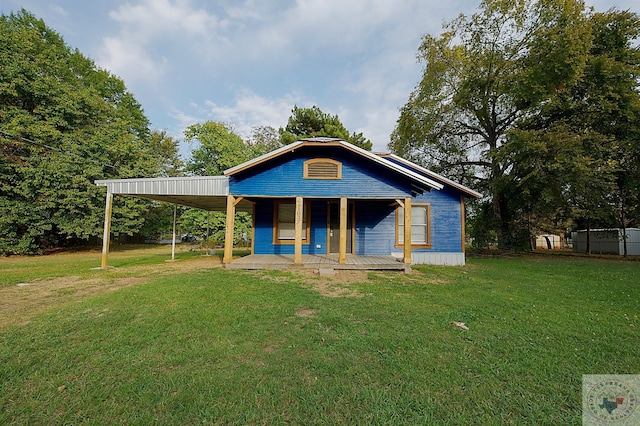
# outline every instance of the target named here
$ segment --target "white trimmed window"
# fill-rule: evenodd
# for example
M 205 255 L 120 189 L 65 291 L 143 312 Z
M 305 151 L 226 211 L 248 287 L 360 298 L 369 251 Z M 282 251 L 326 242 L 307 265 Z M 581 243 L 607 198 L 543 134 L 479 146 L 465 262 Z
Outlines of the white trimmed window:
M 415 247 L 431 247 L 430 234 L 430 205 L 416 203 L 411 205 L 411 245 Z M 398 207 L 396 211 L 396 246 L 404 246 L 404 207 Z
M 287 244 L 293 244 L 295 241 L 295 202 L 287 201 L 276 201 L 274 207 L 274 243 Z M 309 232 L 309 213 L 308 202 L 303 202 L 302 242 L 307 243 Z

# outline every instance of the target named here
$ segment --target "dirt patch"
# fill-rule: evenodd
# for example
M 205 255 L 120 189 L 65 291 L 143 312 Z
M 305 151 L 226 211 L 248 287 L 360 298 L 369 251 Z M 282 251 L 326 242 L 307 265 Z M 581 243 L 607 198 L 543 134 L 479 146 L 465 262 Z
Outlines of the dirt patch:
M 364 296 L 355 289 L 350 288 L 347 286 L 325 280 L 317 282 L 313 284 L 313 289 L 323 296 L 328 297 L 361 297 Z
M 89 295 L 113 291 L 141 284 L 161 275 L 221 267 L 218 257 L 203 257 L 156 265 L 148 265 L 128 267 L 121 270 L 114 268 L 104 271 L 104 276 L 85 278 L 78 276 L 69 276 L 46 279 L 40 279 L 11 286 L 0 288 L 0 327 L 12 324 L 28 324 L 34 314 L 49 307 L 78 300 Z
M 274 282 L 289 282 L 293 281 L 300 282 L 316 291 L 326 297 L 362 297 L 363 295 L 350 286 L 356 283 L 367 283 L 369 271 L 361 270 L 336 270 L 334 275 L 330 276 L 323 275 L 319 275 L 318 270 L 312 269 L 304 269 L 292 268 L 283 271 L 279 271 L 277 275 L 264 271 L 257 271 L 251 272 L 254 276 Z M 284 276 L 279 274 L 284 273 Z
M 304 318 L 313 317 L 317 315 L 318 310 L 316 309 L 301 309 L 296 312 L 296 316 Z
M 368 271 L 358 270 L 336 270 L 334 276 L 319 276 L 317 271 L 313 270 L 306 270 L 297 274 L 307 283 L 311 285 L 313 289 L 323 296 L 328 297 L 360 297 L 364 296 L 355 289 L 349 286 L 355 283 L 364 283 L 368 281 Z

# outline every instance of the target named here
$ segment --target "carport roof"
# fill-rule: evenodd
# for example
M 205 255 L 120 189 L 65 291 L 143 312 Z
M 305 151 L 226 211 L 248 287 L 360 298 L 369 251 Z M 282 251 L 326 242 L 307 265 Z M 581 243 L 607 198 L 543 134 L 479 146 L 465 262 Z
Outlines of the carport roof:
M 197 176 L 195 177 L 171 177 L 103 180 L 96 180 L 95 184 L 99 186 L 105 186 L 111 194 L 135 195 L 139 197 L 197 208 L 212 211 L 226 211 L 226 198 L 229 193 L 229 179 L 224 176 Z M 243 199 L 235 208 L 241 211 L 251 211 L 253 204 Z

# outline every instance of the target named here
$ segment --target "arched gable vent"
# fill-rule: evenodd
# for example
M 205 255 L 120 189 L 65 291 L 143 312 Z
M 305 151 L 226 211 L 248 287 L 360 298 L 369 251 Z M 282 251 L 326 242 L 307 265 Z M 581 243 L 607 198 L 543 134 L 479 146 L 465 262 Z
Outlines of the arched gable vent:
M 342 164 L 336 160 L 330 159 L 312 159 L 304 162 L 304 178 L 309 179 L 341 179 Z

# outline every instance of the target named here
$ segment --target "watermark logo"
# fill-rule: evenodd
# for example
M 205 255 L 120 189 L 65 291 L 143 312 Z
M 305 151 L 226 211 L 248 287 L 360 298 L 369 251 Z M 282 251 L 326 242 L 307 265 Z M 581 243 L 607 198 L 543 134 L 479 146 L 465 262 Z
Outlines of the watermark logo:
M 587 426 L 594 425 L 640 425 L 640 375 L 583 375 L 582 387 L 583 403 L 583 425 Z

